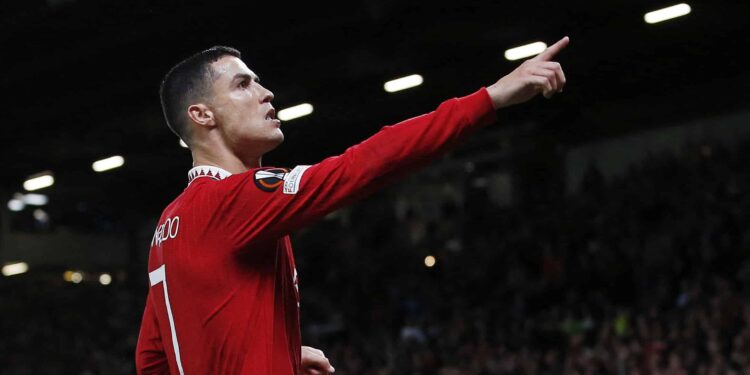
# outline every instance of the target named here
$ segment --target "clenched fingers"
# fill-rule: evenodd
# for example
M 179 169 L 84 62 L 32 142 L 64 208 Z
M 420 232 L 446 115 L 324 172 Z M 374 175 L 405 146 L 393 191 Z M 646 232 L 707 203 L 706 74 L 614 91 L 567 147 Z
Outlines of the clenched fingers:
M 334 372 L 335 370 L 321 350 L 312 347 L 302 346 L 302 361 L 303 373 L 307 375 L 326 375 Z
M 533 78 L 532 83 L 543 93 L 546 98 L 549 98 L 556 93 L 562 91 L 564 84 L 557 71 L 540 67 L 530 67 L 527 71 L 528 76 Z
M 529 82 L 534 86 L 537 92 L 541 92 L 546 98 L 550 98 L 554 90 L 549 78 L 544 76 L 538 75 L 532 75 L 528 77 Z
M 565 85 L 566 81 L 565 75 L 563 70 L 561 66 L 558 62 L 550 61 L 545 62 L 540 62 L 539 65 L 547 69 L 554 71 L 555 73 L 558 85 L 557 86 L 557 92 L 562 92 L 563 86 Z
M 529 69 L 529 73 L 534 76 L 544 77 L 549 83 L 550 91 L 555 92 L 558 90 L 558 84 L 555 72 L 551 70 L 538 67 L 534 67 Z

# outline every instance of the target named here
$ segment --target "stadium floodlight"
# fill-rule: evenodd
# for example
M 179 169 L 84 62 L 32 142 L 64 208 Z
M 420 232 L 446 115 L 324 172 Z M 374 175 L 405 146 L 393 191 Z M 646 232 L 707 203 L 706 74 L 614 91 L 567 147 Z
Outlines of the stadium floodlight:
M 691 7 L 685 3 L 681 3 L 676 5 L 649 12 L 644 15 L 644 19 L 646 23 L 652 24 L 661 22 L 689 14 L 691 11 Z
M 64 272 L 63 277 L 64 281 L 75 283 L 77 284 L 83 281 L 83 273 L 79 271 L 78 271 L 69 270 Z
M 189 148 L 187 144 L 181 139 L 179 139 L 179 145 L 183 148 Z
M 23 184 L 24 189 L 28 191 L 33 191 L 48 187 L 54 184 L 54 178 L 51 172 L 47 171 L 29 177 Z
M 384 85 L 384 91 L 391 93 L 403 90 L 421 85 L 423 82 L 423 77 L 418 74 L 413 74 L 411 75 L 388 81 Z
M 100 284 L 104 285 L 108 285 L 112 282 L 112 278 L 110 274 L 106 273 L 104 273 L 99 276 L 99 280 Z
M 28 264 L 24 262 L 18 262 L 14 263 L 8 264 L 2 267 L 2 274 L 5 276 L 11 276 L 20 274 L 24 273 L 28 271 Z
M 47 204 L 49 200 L 47 196 L 42 194 L 29 193 L 22 195 L 21 199 L 25 205 L 42 206 Z
M 434 256 L 430 255 L 429 255 L 425 257 L 424 262 L 425 266 L 429 268 L 433 267 L 436 263 L 436 259 Z
M 313 111 L 313 106 L 307 102 L 302 104 L 296 105 L 291 107 L 280 110 L 277 115 L 278 119 L 284 121 L 290 120 L 305 116 L 311 114 Z
M 544 51 L 547 47 L 546 43 L 540 42 L 536 42 L 512 48 L 505 51 L 504 55 L 506 59 L 512 61 L 522 59 L 528 57 L 534 56 Z
M 21 211 L 24 209 L 25 205 L 24 201 L 20 199 L 14 198 L 9 200 L 7 205 L 9 210 L 16 212 Z
M 92 165 L 92 169 L 97 172 L 102 172 L 116 168 L 121 167 L 124 163 L 124 157 L 117 155 L 96 161 Z

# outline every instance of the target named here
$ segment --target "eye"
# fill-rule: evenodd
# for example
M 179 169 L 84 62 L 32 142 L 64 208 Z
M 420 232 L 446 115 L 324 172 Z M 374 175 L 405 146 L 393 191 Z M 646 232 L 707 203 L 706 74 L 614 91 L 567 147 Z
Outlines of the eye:
M 245 79 L 240 82 L 239 87 L 244 88 L 246 88 L 250 86 L 250 81 L 249 79 Z

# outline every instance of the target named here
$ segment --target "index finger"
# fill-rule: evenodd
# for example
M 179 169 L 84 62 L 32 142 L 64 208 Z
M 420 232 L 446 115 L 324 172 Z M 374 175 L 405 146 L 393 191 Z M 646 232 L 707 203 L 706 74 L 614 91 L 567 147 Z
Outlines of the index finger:
M 560 40 L 551 46 L 550 46 L 538 55 L 531 60 L 544 61 L 549 61 L 563 49 L 569 44 L 569 37 L 565 36 Z

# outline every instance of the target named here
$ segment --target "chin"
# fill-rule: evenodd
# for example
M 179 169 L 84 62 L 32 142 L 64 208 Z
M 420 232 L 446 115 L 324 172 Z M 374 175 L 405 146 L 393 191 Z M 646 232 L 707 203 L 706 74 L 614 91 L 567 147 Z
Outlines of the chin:
M 279 132 L 279 134 L 270 139 L 266 143 L 265 152 L 268 152 L 273 150 L 283 143 L 284 141 L 284 137 L 283 133 Z

